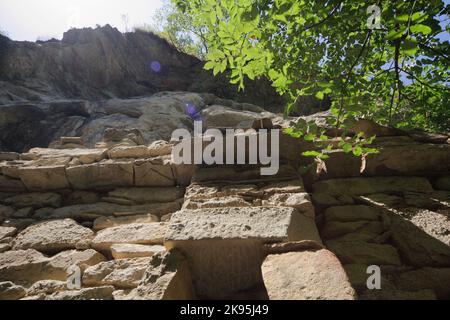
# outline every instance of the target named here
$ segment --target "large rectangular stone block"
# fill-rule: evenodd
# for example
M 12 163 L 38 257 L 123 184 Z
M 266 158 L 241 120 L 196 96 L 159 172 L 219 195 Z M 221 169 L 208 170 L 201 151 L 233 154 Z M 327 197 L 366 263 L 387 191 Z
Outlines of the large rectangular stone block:
M 334 254 L 329 251 L 324 249 L 320 250 L 315 250 L 295 252 L 289 252 L 281 254 L 271 254 L 265 260 L 262 266 L 262 272 L 266 289 L 271 300 L 354 300 L 356 295 L 341 264 Z
M 176 185 L 176 180 L 170 163 L 165 161 L 140 160 L 136 161 L 134 166 L 135 174 L 135 185 L 141 187 L 167 187 Z
M 64 165 L 57 165 L 53 166 L 38 166 L 22 167 L 18 169 L 19 176 L 22 181 L 29 191 L 30 190 L 36 191 L 66 189 L 70 186 L 67 179 Z
M 327 180 L 318 182 L 313 185 L 314 192 L 319 193 L 326 193 L 333 196 L 345 195 L 365 195 L 381 193 L 406 192 L 431 193 L 433 189 L 430 183 L 426 178 L 420 177 L 370 177 L 365 178 L 359 178 L 337 179 Z
M 67 177 L 71 186 L 75 189 L 99 189 L 103 188 L 126 187 L 133 186 L 134 178 L 133 162 L 122 161 L 124 162 L 103 162 L 87 165 L 68 167 L 66 170 Z
M 224 298 L 243 290 L 262 283 L 261 266 L 264 256 L 263 244 L 287 241 L 310 240 L 321 242 L 313 219 L 304 216 L 293 208 L 283 207 L 250 207 L 246 208 L 216 208 L 196 210 L 183 210 L 175 213 L 171 220 L 165 241 L 166 248 L 179 248 L 189 260 L 192 269 L 197 294 L 202 297 L 211 298 Z

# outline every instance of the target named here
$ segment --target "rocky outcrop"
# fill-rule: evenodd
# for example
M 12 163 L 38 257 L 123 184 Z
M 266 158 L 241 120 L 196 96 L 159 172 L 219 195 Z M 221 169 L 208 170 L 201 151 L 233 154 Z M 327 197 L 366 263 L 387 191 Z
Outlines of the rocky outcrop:
M 150 134 L 169 132 L 172 120 L 191 129 L 192 117 L 185 123 L 182 109 L 186 96 L 203 106 L 193 116 L 202 117 L 205 125 L 223 130 L 223 125 L 248 129 L 244 134 L 260 137 L 260 128 L 282 128 L 287 122 L 273 115 L 263 114 L 255 106 L 231 105 L 212 96 L 183 93 L 165 93 L 149 98 L 152 104 L 140 110 L 129 108 L 130 115 L 143 111 L 146 120 L 156 119 L 145 130 L 106 128 L 99 133 L 89 131 L 97 147 L 86 147 L 75 137 L 59 139 L 53 148 L 34 148 L 25 153 L 0 153 L 0 297 L 22 299 L 187 299 L 447 299 L 450 256 L 449 220 L 450 194 L 446 186 L 450 151 L 447 142 L 439 137 L 416 133 L 409 135 L 364 121 L 359 126 L 365 131 L 383 135 L 373 143 L 381 153 L 367 159 L 366 171 L 360 174 L 360 159 L 346 157 L 337 162 L 327 162 L 327 171 L 320 174 L 301 171 L 309 162 L 299 155 L 310 146 L 282 134 L 280 141 L 280 169 L 275 176 L 262 176 L 259 165 L 176 165 L 169 157 L 174 144 L 166 140 L 149 141 Z M 371 290 L 367 284 L 370 266 L 380 267 L 381 289 Z M 175 116 L 164 122 L 157 114 L 166 107 L 165 103 L 174 103 Z
M 348 280 L 347 276 L 338 259 L 330 252 L 326 250 L 320 250 L 316 251 L 292 252 L 268 255 L 262 265 L 262 273 L 268 293 L 270 299 L 277 300 L 353 300 L 355 297 L 355 292 Z

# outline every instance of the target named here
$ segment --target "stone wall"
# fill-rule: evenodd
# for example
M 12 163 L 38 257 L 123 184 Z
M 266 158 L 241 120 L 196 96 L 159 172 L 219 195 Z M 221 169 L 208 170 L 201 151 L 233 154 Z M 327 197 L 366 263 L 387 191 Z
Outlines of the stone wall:
M 337 151 L 326 162 L 327 172 L 305 174 L 300 170 L 305 161 L 298 154 L 308 146 L 282 135 L 281 145 L 282 165 L 277 176 L 262 177 L 258 166 L 206 166 L 174 165 L 170 159 L 172 145 L 164 140 L 151 144 L 127 145 L 105 141 L 102 148 L 88 149 L 75 137 L 60 139 L 58 149 L 33 149 L 24 154 L 0 153 L 0 299 L 215 299 L 219 298 L 284 299 L 448 299 L 450 272 L 450 144 L 445 140 L 423 134 L 380 137 L 376 143 L 381 153 L 367 158 L 366 170 L 360 175 L 361 162 Z M 381 290 L 368 290 L 366 283 L 370 264 L 381 267 Z M 81 280 L 80 287 L 70 285 L 78 272 Z

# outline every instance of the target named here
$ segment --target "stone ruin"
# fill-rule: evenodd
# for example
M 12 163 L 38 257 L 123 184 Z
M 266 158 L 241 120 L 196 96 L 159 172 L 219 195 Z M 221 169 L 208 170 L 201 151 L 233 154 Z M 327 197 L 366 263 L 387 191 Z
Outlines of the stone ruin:
M 400 134 L 362 122 L 363 130 L 371 134 L 375 131 L 380 136 L 374 143 L 381 152 L 368 157 L 365 172 L 360 173 L 361 161 L 340 151 L 333 151 L 326 162 L 327 172 L 300 171 L 306 160 L 299 155 L 308 148 L 302 141 L 282 135 L 280 143 L 281 167 L 277 176 L 260 176 L 258 166 L 235 165 L 231 166 L 177 165 L 171 162 L 172 143 L 167 142 L 120 144 L 123 139 L 139 140 L 139 135 L 132 130 L 122 135 L 111 131 L 103 143 L 89 149 L 76 137 L 62 138 L 50 148 L 35 148 L 24 154 L 0 152 L 0 299 L 52 300 L 109 299 L 359 299 L 449 299 L 450 295 L 450 147 L 447 137 L 418 134 Z M 367 268 L 372 265 L 381 267 L 381 290 L 370 290 L 367 286 Z

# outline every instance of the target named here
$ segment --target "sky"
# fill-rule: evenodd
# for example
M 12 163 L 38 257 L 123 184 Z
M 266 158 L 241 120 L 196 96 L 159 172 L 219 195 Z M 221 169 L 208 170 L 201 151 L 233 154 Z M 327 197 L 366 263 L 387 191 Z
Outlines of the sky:
M 26 41 L 46 40 L 52 38 L 61 39 L 64 32 L 73 27 L 95 27 L 97 24 L 102 25 L 109 24 L 123 32 L 126 31 L 132 31 L 133 27 L 138 25 L 151 24 L 154 12 L 163 5 L 162 0 L 0 0 L 0 30 L 13 40 Z M 123 19 L 123 15 L 128 16 L 128 19 Z
M 123 32 L 132 31 L 133 27 L 145 24 L 151 24 L 155 11 L 163 5 L 163 0 L 0 0 L 0 30 L 13 40 L 26 41 L 47 40 L 51 38 L 61 39 L 64 32 L 73 27 L 92 27 L 109 24 Z M 438 35 L 443 40 L 450 40 L 448 32 Z M 446 4 L 450 4 L 450 0 L 445 0 Z

